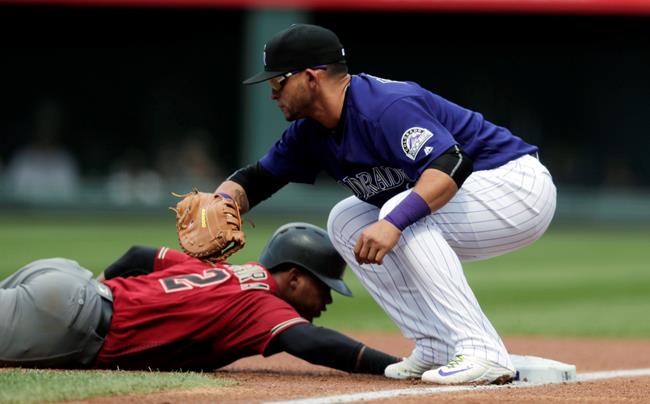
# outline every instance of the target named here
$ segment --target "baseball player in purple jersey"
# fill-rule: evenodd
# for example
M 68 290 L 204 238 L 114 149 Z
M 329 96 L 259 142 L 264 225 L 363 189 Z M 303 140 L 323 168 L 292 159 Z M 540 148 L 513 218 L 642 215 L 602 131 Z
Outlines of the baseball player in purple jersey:
M 477 383 L 501 383 L 509 381 L 515 372 L 509 355 L 499 335 L 481 309 L 463 273 L 461 261 L 485 259 L 529 245 L 545 232 L 555 211 L 556 191 L 549 171 L 538 161 L 538 148 L 515 136 L 507 129 L 488 122 L 481 114 L 465 109 L 411 82 L 393 81 L 365 74 L 349 75 L 343 47 L 335 33 L 322 27 L 300 24 L 275 34 L 264 47 L 264 71 L 243 82 L 247 84 L 269 81 L 272 97 L 290 124 L 281 137 L 257 163 L 238 170 L 215 190 L 233 195 L 245 212 L 290 182 L 312 183 L 323 170 L 354 194 L 337 204 L 330 212 L 327 228 L 332 242 L 372 296 L 401 329 L 402 333 L 416 343 L 410 357 L 385 369 L 385 376 L 398 379 L 415 378 L 442 384 Z

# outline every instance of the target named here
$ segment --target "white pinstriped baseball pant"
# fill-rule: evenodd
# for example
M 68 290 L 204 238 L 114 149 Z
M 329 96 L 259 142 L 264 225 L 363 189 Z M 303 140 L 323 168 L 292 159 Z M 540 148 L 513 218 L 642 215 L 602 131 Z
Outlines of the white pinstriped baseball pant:
M 362 230 L 390 212 L 410 191 L 405 191 L 386 202 L 381 210 L 354 197 L 347 198 L 336 205 L 329 214 L 328 232 L 334 245 L 375 300 L 398 326 L 405 337 L 415 341 L 412 357 L 428 365 L 445 364 L 457 354 L 466 354 L 493 361 L 509 368 L 513 367 L 503 342 L 482 310 L 463 273 L 461 261 L 480 260 L 503 254 L 531 244 L 543 234 L 551 222 L 556 207 L 556 190 L 549 172 L 536 158 L 526 155 L 495 169 L 473 172 L 458 192 L 444 207 L 406 228 L 395 248 L 385 257 L 382 265 L 360 265 L 355 262 L 353 248 Z

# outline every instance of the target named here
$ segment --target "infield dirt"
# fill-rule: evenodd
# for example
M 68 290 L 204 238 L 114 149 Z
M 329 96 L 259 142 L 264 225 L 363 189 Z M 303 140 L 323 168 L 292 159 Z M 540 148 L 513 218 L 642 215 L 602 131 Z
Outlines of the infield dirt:
M 99 403 L 179 403 L 193 402 L 246 403 L 304 398 L 316 398 L 325 396 L 414 387 L 433 387 L 419 381 L 396 381 L 377 376 L 352 375 L 309 364 L 285 354 L 280 354 L 270 358 L 254 357 L 243 359 L 215 373 L 216 377 L 232 380 L 237 384 L 220 388 L 94 399 L 86 402 Z M 425 402 L 453 402 L 480 403 L 488 402 L 539 403 L 599 402 L 608 403 L 650 403 L 650 377 L 626 378 L 622 378 L 520 389 L 506 387 L 488 391 L 472 391 L 394 398 L 374 402 L 420 403 Z M 506 337 L 505 341 L 510 353 L 540 356 L 576 365 L 578 374 L 586 372 L 643 368 L 650 368 L 650 340 L 627 340 L 537 337 Z M 413 344 L 396 333 L 355 333 L 351 335 L 371 346 L 401 356 L 409 355 Z

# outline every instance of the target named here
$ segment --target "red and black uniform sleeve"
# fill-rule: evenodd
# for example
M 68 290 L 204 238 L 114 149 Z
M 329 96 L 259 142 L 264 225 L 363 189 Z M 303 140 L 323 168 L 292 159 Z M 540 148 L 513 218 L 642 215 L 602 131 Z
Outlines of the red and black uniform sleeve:
M 132 246 L 128 251 L 105 269 L 104 274 L 105 279 L 107 280 L 118 277 L 128 278 L 126 277 L 145 275 L 153 271 L 154 263 L 154 258 L 157 252 L 155 248 L 139 246 Z
M 153 272 L 142 276 L 118 277 L 105 281 L 113 293 L 113 316 L 107 337 L 94 365 L 99 368 L 148 369 L 173 370 L 178 369 L 213 369 L 221 367 L 241 358 L 265 352 L 269 344 L 275 337 L 296 325 L 307 322 L 286 302 L 275 295 L 278 287 L 269 271 L 258 264 L 231 265 L 226 263 L 209 263 L 174 250 L 159 249 L 153 258 Z
M 167 247 L 161 247 L 157 250 L 153 260 L 153 272 L 164 270 L 175 265 L 189 263 L 197 260 L 197 258 L 192 257 L 180 251 L 174 250 Z
M 194 259 L 179 251 L 173 250 L 166 247 L 155 248 L 142 246 L 132 246 L 128 251 L 117 260 L 106 268 L 104 275 L 106 280 L 118 277 L 127 278 L 127 277 L 145 275 L 157 271 L 163 270 L 174 265 Z
M 320 327 L 307 323 L 302 323 L 293 326 L 283 331 L 274 338 L 264 352 L 264 357 L 283 351 L 305 360 L 311 363 L 354 373 L 384 374 L 385 367 L 400 360 L 396 357 L 370 348 L 359 342 L 331 329 Z

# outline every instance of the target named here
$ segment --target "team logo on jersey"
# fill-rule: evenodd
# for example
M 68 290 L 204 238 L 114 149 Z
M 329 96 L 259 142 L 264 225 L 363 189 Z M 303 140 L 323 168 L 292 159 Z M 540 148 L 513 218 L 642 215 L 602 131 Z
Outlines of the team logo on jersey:
M 421 148 L 423 147 L 427 140 L 433 137 L 433 133 L 427 129 L 419 127 L 412 127 L 404 132 L 401 138 L 401 144 L 402 148 L 405 153 L 411 160 L 415 160 L 416 157 Z
M 367 171 L 361 171 L 343 178 L 339 182 L 348 187 L 354 193 L 356 197 L 362 200 L 367 200 L 382 192 L 402 187 L 405 182 L 412 181 L 402 169 L 379 166 Z

